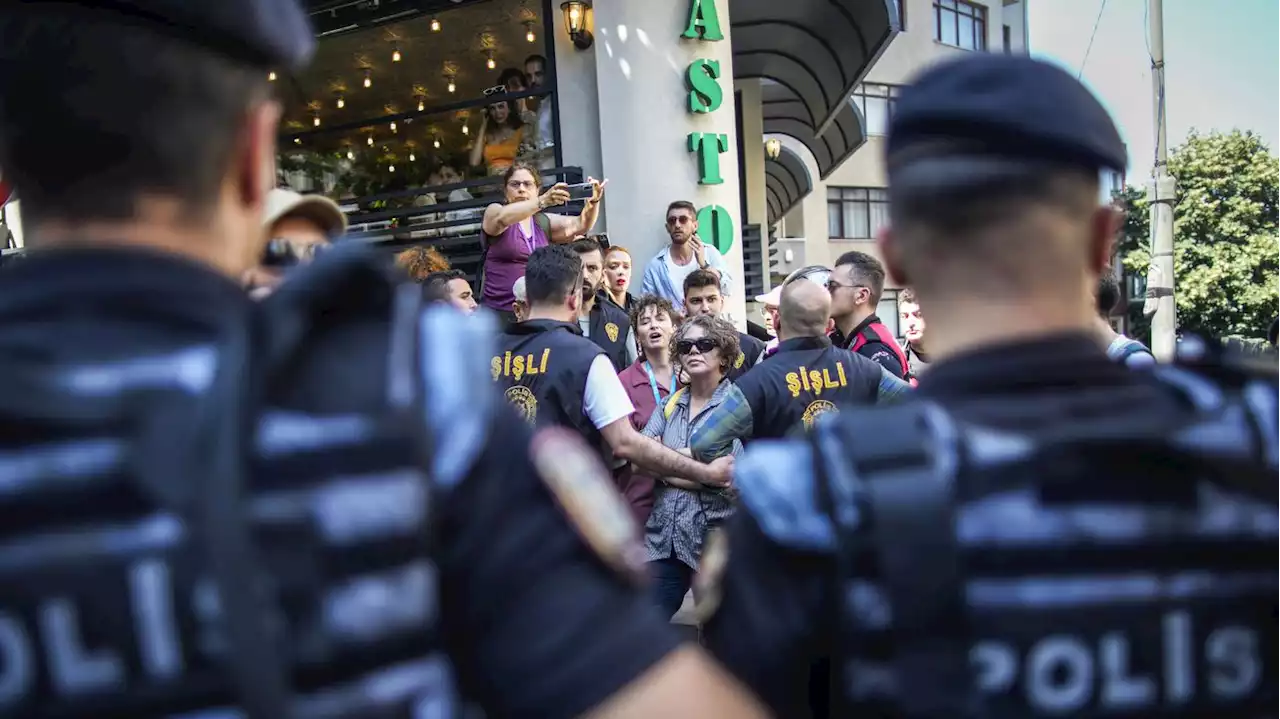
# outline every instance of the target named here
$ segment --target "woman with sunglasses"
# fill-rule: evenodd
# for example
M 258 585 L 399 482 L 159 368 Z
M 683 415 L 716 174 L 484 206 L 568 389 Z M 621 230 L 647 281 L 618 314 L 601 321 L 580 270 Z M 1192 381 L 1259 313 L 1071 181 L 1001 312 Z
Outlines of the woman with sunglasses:
M 470 162 L 472 166 L 486 168 L 487 174 L 492 175 L 500 174 L 514 164 L 520 152 L 525 132 L 525 125 L 518 112 L 513 112 L 511 104 L 504 99 L 487 105 L 471 151 Z M 484 90 L 485 97 L 505 94 L 509 89 L 504 85 L 496 85 Z
M 654 599 L 664 616 L 670 617 L 679 610 L 692 583 L 708 530 L 723 522 L 732 511 L 731 490 L 673 478 L 660 478 L 656 488 L 653 508 L 646 523 L 645 540 L 647 556 L 655 580 Z M 739 351 L 738 335 L 733 325 L 717 317 L 707 315 L 692 318 L 678 328 L 671 343 L 673 363 L 684 371 L 689 385 L 676 390 L 651 416 L 642 433 L 673 449 L 685 450 L 694 429 L 723 401 L 731 384 L 725 377 Z M 736 455 L 742 451 L 742 443 L 735 443 L 732 451 Z

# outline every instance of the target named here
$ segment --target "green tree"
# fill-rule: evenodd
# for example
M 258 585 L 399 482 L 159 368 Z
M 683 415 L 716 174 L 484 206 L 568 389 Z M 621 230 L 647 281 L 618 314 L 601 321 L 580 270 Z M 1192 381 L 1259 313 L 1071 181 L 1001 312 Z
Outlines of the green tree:
M 1199 134 L 1193 130 L 1184 143 L 1170 153 L 1169 170 L 1178 183 L 1174 228 L 1175 290 L 1179 328 L 1215 336 L 1262 337 L 1276 315 L 1280 292 L 1280 218 L 1276 201 L 1280 190 L 1280 163 L 1259 136 L 1249 132 Z M 1130 186 L 1120 195 L 1127 214 L 1119 249 L 1124 266 L 1129 274 L 1146 275 L 1150 254 L 1150 213 L 1145 191 Z M 1129 309 L 1131 318 L 1138 319 L 1139 337 L 1150 324 L 1142 315 L 1142 301 L 1134 301 Z

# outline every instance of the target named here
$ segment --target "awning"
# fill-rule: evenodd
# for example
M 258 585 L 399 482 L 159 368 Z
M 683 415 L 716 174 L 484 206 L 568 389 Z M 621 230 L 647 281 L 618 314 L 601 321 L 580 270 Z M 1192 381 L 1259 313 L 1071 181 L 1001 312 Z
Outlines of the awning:
M 816 159 L 823 179 L 865 140 L 861 117 L 850 99 L 853 91 L 896 33 L 899 25 L 895 0 L 730 0 L 735 78 L 764 80 L 764 132 L 790 135 L 809 147 Z
M 766 183 L 766 195 L 768 210 L 768 222 L 771 227 L 784 216 L 812 191 L 813 187 L 812 179 L 801 157 L 784 145 L 777 159 L 766 157 L 765 167 Z

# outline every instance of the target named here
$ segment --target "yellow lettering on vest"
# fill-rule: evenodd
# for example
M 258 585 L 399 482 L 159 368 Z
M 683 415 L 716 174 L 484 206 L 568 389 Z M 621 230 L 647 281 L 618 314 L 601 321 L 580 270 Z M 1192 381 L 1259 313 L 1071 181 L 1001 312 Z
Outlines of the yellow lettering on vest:
M 531 353 L 524 357 L 525 368 L 525 373 L 530 376 L 539 374 L 536 360 L 533 354 Z
M 847 386 L 847 382 L 844 369 L 842 363 L 837 363 L 837 369 L 838 379 L 839 383 L 841 387 Z
M 843 373 L 842 365 L 837 364 L 837 369 L 838 379 L 834 380 L 830 377 L 829 369 L 822 370 L 823 380 L 823 386 L 827 389 L 835 389 L 846 386 L 846 382 Z
M 543 352 L 539 369 L 539 373 L 545 373 L 547 369 L 547 364 L 549 360 L 550 348 L 546 348 Z
M 816 369 L 809 371 L 810 383 L 813 389 L 815 396 L 820 396 L 824 388 L 823 385 L 823 378 L 821 372 Z
M 496 381 L 505 376 L 511 377 L 518 382 L 523 378 L 546 373 L 548 367 L 551 351 L 549 347 L 542 351 L 540 360 L 532 353 L 517 356 L 508 350 L 502 357 L 494 356 L 491 360 L 490 366 L 492 378 Z
M 511 371 L 511 363 L 512 355 L 510 351 L 506 351 L 504 357 L 504 375 L 509 376 Z
M 799 373 L 802 385 L 806 391 L 812 391 L 812 388 L 809 382 L 809 376 L 806 367 L 802 366 L 799 369 Z
M 785 379 L 788 390 L 793 398 L 797 398 L 799 396 L 801 389 L 801 385 L 799 377 L 796 372 L 790 372 L 785 375 Z
M 525 357 L 518 355 L 513 358 L 512 365 L 512 376 L 517 382 L 524 376 L 525 362 Z
M 503 365 L 501 357 L 494 356 L 491 360 L 491 375 L 493 380 L 496 381 L 502 376 L 502 369 Z

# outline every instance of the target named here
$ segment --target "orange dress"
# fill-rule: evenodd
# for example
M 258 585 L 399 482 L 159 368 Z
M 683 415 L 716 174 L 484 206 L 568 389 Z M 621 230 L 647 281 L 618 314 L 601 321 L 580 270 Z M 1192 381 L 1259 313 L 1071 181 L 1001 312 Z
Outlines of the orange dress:
M 523 128 L 515 130 L 506 140 L 494 141 L 487 139 L 483 149 L 483 155 L 486 166 L 491 174 L 495 174 L 509 168 L 515 161 L 523 136 Z

